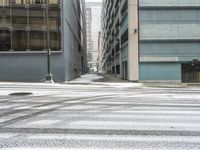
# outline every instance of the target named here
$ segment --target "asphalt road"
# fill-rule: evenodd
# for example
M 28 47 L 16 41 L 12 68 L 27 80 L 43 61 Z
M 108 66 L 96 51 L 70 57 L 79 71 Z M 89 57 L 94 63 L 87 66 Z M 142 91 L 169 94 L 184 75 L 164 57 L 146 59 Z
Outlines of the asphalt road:
M 89 82 L 71 84 L 57 84 L 53 85 L 44 83 L 37 84 L 31 83 L 0 83 L 0 149 L 9 150 L 38 150 L 42 149 L 47 150 L 140 150 L 200 150 L 200 88 L 150 88 L 144 87 L 140 84 L 130 83 L 99 83 Z M 9 95 L 10 93 L 29 92 L 33 95 Z

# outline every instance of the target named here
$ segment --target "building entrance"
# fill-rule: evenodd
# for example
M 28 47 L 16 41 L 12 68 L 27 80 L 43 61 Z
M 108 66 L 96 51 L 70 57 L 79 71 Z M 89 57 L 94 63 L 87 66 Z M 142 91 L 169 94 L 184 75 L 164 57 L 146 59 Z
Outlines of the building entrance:
M 122 63 L 122 79 L 127 80 L 128 78 L 128 68 L 127 61 L 123 62 Z
M 185 83 L 200 83 L 200 61 L 196 61 L 196 62 L 187 63 L 183 63 L 182 66 L 182 82 Z

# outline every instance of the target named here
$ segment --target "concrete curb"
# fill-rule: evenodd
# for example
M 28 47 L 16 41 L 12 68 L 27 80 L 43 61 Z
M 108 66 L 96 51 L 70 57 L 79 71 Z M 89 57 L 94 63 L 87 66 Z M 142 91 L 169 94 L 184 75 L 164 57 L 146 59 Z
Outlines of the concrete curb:
M 188 86 L 188 84 L 180 83 L 143 83 L 143 85 L 147 87 L 162 88 L 187 88 Z

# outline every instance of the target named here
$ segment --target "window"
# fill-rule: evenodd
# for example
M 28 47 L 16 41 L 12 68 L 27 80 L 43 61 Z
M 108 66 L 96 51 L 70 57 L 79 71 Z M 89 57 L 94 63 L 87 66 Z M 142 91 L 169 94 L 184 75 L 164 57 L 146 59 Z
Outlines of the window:
M 11 48 L 11 32 L 8 30 L 0 30 L 0 50 L 3 51 L 9 51 Z
M 127 0 L 126 1 L 121 11 L 121 16 L 123 16 L 126 12 L 128 8 L 128 4 Z
M 118 42 L 115 47 L 116 51 L 116 53 L 119 52 L 120 48 L 120 43 Z
M 0 51 L 24 51 L 28 50 L 33 51 L 42 51 L 46 49 L 46 29 L 45 18 L 46 18 L 45 14 L 46 8 L 42 6 L 47 0 L 0 0 Z M 61 40 L 60 25 L 60 11 L 59 0 L 49 0 L 49 25 L 51 45 L 51 49 L 57 51 L 61 49 L 61 45 L 60 38 Z M 26 4 L 30 4 L 28 8 Z
M 35 0 L 35 4 L 42 4 L 43 2 L 43 0 Z
M 20 51 L 27 50 L 28 48 L 28 44 L 27 46 L 28 40 L 28 33 L 26 31 L 22 30 L 15 30 L 12 32 L 12 36 L 14 40 L 12 40 L 12 49 L 16 51 Z
M 128 28 L 123 34 L 121 37 L 121 45 L 122 45 L 128 41 Z
M 116 68 L 116 74 L 120 74 L 120 65 L 117 65 Z
M 46 47 L 45 32 L 41 31 L 30 31 L 29 42 L 29 46 L 30 50 L 37 51 L 44 50 Z

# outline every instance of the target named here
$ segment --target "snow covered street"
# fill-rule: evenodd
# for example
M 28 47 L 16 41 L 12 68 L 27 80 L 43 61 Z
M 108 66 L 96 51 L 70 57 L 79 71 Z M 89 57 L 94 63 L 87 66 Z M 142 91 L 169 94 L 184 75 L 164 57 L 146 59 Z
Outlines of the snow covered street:
M 86 75 L 67 84 L 29 83 L 0 83 L 0 149 L 9 150 L 200 150 L 200 88 L 196 87 L 182 88 L 152 88 L 146 87 L 139 83 L 122 83 L 92 82 L 102 78 L 101 75 Z M 22 92 L 31 94 L 24 96 L 19 94 Z M 20 95 L 8 95 L 13 93 L 17 93 Z

